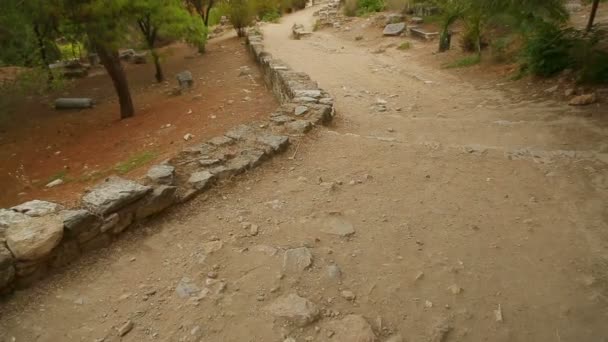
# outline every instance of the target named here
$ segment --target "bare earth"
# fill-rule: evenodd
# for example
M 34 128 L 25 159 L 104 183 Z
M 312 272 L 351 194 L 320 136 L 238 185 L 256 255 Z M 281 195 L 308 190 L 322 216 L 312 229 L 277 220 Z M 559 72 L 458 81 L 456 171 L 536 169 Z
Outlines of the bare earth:
M 336 98 L 338 115 L 336 128 L 320 129 L 299 147 L 242 178 L 235 186 L 220 189 L 145 226 L 131 230 L 120 242 L 83 260 L 30 290 L 19 292 L 0 305 L 0 341 L 280 341 L 291 336 L 297 341 L 355 341 L 342 338 L 336 325 L 348 313 L 361 314 L 371 324 L 380 342 L 397 333 L 406 341 L 608 341 L 608 155 L 606 122 L 597 114 L 606 108 L 574 109 L 557 102 L 517 100 L 492 86 L 475 86 L 441 69 L 426 67 L 423 55 L 406 59 L 398 53 L 372 54 L 369 49 L 325 31 L 299 41 L 287 39 L 294 21 L 311 26 L 313 8 L 285 17 L 280 24 L 264 26 L 268 50 L 295 68 L 308 73 Z M 304 328 L 288 327 L 268 313 L 267 307 L 280 296 L 294 292 L 318 305 L 324 314 L 320 320 Z M 311 269 L 281 276 L 284 249 L 308 246 L 314 255 Z M 176 285 L 186 276 L 200 289 L 208 285 L 210 293 L 199 301 L 176 295 Z M 327 222 L 350 222 L 356 232 L 348 238 L 325 233 Z M 342 272 L 341 282 L 328 276 L 327 266 L 337 264 Z M 130 320 L 134 328 L 121 338 L 116 330 Z M 259 225 L 259 233 L 252 237 L 242 222 Z M 377 98 L 388 101 L 386 113 L 375 110 Z M 357 296 L 352 302 L 341 295 L 343 289 Z M 217 272 L 217 280 L 206 280 L 211 271 Z

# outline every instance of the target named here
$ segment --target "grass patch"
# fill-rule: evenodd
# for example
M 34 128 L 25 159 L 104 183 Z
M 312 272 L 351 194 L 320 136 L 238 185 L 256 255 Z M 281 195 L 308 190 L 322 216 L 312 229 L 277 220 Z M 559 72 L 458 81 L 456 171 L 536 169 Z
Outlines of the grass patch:
M 480 56 L 475 54 L 475 55 L 466 56 L 455 61 L 447 64 L 443 67 L 448 68 L 460 68 L 469 67 L 480 63 L 481 59 Z
M 113 169 L 119 174 L 123 174 L 127 173 L 144 165 L 153 160 L 159 154 L 154 151 L 145 151 L 134 155 L 127 160 L 123 162 L 118 163 Z
M 65 181 L 67 180 L 67 170 L 60 170 L 52 175 L 47 179 L 46 184 L 47 184 L 58 179 L 61 179 Z
M 407 41 L 409 42 L 404 42 L 400 44 L 397 48 L 399 50 L 408 50 L 412 48 L 412 46 L 411 42 Z

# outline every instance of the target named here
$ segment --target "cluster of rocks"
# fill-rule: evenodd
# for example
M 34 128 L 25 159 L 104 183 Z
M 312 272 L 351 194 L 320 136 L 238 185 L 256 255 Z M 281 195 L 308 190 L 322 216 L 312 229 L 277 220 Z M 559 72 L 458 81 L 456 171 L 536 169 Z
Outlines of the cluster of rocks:
M 334 114 L 333 99 L 305 74 L 294 71 L 284 63 L 264 51 L 263 38 L 258 29 L 250 29 L 247 36 L 248 50 L 261 68 L 265 81 L 282 103 L 267 121 L 240 125 L 219 136 L 181 151 L 178 155 L 162 164 L 151 167 L 144 179 L 138 182 L 117 177 L 109 177 L 83 195 L 79 207 L 67 209 L 56 203 L 37 200 L 27 202 L 9 209 L 0 209 L 0 294 L 8 293 L 15 289 L 29 286 L 52 269 L 65 266 L 86 252 L 107 246 L 123 232 L 137 223 L 162 212 L 173 205 L 186 201 L 207 190 L 213 185 L 261 164 L 265 160 L 285 150 L 293 137 L 306 133 L 316 125 L 330 122 Z M 181 82 L 185 88 L 192 75 L 183 75 Z
M 340 5 L 340 0 L 330 0 L 325 4 L 318 10 L 313 13 L 314 16 L 317 17 L 316 22 L 316 28 L 322 28 L 327 27 L 340 28 L 342 24 L 350 19 L 344 16 L 339 9 Z

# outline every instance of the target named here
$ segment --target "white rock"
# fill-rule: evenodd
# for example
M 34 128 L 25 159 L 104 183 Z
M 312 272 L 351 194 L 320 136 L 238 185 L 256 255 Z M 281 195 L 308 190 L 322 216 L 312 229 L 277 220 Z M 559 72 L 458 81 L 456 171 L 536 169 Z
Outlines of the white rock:
M 50 188 L 58 186 L 64 183 L 63 179 L 62 179 L 59 178 L 52 181 L 47 184 L 46 185 L 47 188 Z
M 188 133 L 184 135 L 183 139 L 186 141 L 188 141 L 192 139 L 193 137 L 194 139 L 194 135 L 190 133 Z

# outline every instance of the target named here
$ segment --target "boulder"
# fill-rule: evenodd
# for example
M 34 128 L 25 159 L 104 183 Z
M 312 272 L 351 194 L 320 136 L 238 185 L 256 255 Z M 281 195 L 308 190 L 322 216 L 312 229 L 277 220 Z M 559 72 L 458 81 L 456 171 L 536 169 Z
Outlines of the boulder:
M 384 36 L 397 36 L 401 34 L 405 30 L 406 26 L 406 24 L 402 22 L 399 23 L 389 24 L 385 26 L 383 33 Z
M 43 217 L 36 217 L 29 220 L 10 225 L 6 231 L 6 239 L 8 247 L 17 260 L 24 261 L 31 261 L 40 259 L 48 255 L 60 242 L 63 236 L 64 228 L 63 219 L 57 215 L 48 215 Z
M 176 77 L 177 80 L 180 88 L 183 89 L 191 88 L 193 85 L 193 77 L 191 72 L 186 70 L 177 74 Z
M 326 325 L 325 329 L 334 332 L 334 335 L 326 339 L 322 339 L 322 341 L 356 342 L 376 342 L 377 338 L 370 325 L 365 318 L 359 315 L 350 314 L 340 320 L 331 321 Z
M 169 185 L 173 185 L 175 180 L 175 169 L 172 165 L 166 164 L 158 164 L 160 165 L 155 165 L 150 168 L 146 175 L 149 180 L 156 184 Z
M 177 187 L 171 186 L 162 185 L 157 187 L 148 195 L 140 206 L 136 210 L 135 215 L 136 219 L 142 219 L 151 216 L 160 212 L 164 210 L 169 207 L 176 202 L 176 195 Z
M 0 294 L 4 293 L 3 289 L 7 288 L 11 284 L 15 277 L 14 259 L 11 253 L 4 245 L 5 244 L 0 243 Z
M 29 217 L 23 214 L 16 212 L 12 210 L 4 209 L 0 209 L 0 241 L 4 235 L 4 231 L 12 224 L 25 221 L 29 219 Z
M 14 211 L 33 217 L 37 217 L 56 213 L 63 209 L 63 206 L 56 203 L 38 200 L 32 200 L 11 208 Z
M 118 177 L 110 177 L 82 197 L 83 205 L 95 214 L 102 215 L 114 212 L 136 201 L 144 196 L 153 189 L 149 186 L 145 186 L 135 182 Z
M 278 298 L 270 305 L 265 309 L 277 318 L 286 320 L 290 323 L 300 327 L 305 326 L 317 320 L 320 314 L 319 310 L 315 304 L 307 299 L 301 297 L 296 294 L 289 294 Z

